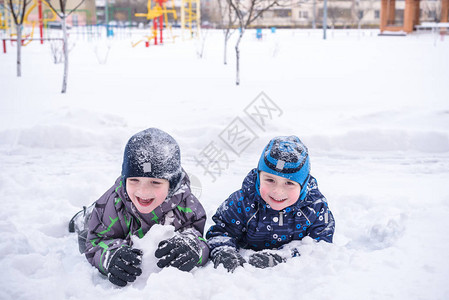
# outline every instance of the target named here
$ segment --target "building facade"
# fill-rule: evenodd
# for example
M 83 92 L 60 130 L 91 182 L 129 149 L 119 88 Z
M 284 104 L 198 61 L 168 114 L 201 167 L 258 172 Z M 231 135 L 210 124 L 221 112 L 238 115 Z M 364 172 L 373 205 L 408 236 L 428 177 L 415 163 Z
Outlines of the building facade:
M 379 28 L 381 20 L 381 10 L 382 4 L 381 0 L 327 0 L 327 26 L 334 28 Z M 324 0 L 302 0 L 302 1 L 280 7 L 274 7 L 268 11 L 264 12 L 261 17 L 252 24 L 253 27 L 273 27 L 300 28 L 322 28 L 323 24 L 323 14 Z M 420 22 L 439 22 L 441 15 L 441 6 L 442 0 L 421 0 L 419 7 L 419 16 Z M 221 24 L 227 25 L 227 20 L 220 20 L 219 6 L 217 1 L 222 1 L 222 7 L 225 6 L 226 0 L 204 0 L 207 4 L 208 13 L 204 14 L 211 18 L 210 22 L 220 25 Z M 396 24 L 402 24 L 404 21 L 405 0 L 400 0 L 395 2 L 395 12 L 392 21 Z

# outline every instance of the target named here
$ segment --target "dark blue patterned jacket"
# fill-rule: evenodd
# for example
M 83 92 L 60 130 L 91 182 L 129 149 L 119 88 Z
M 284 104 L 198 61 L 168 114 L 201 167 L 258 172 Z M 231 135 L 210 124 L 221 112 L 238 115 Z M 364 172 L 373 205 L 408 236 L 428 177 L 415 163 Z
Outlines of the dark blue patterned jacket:
M 212 253 L 214 248 L 221 246 L 230 246 L 237 249 L 241 248 L 257 250 L 278 248 L 294 240 L 300 240 L 307 235 L 316 240 L 323 240 L 327 242 L 332 242 L 335 225 L 335 221 L 325 198 L 318 189 L 316 179 L 311 176 L 307 188 L 307 194 L 306 198 L 280 211 L 272 210 L 264 201 L 256 190 L 257 169 L 253 169 L 244 180 L 241 189 L 233 193 L 217 210 L 212 218 L 216 225 L 211 226 L 206 235 Z

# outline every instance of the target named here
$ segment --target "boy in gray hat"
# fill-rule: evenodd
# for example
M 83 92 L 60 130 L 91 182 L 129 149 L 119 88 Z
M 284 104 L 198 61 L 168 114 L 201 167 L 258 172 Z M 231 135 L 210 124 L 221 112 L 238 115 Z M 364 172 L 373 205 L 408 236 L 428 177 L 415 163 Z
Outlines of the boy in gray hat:
M 242 188 L 232 194 L 217 210 L 212 218 L 215 223 L 208 231 L 206 235 L 210 249 L 211 257 L 215 268 L 222 264 L 227 270 L 232 272 L 236 267 L 241 266 L 246 262 L 239 252 L 239 248 L 256 250 L 249 258 L 249 264 L 261 268 L 271 267 L 287 260 L 274 250 L 279 249 L 292 241 L 301 239 L 308 236 L 318 241 L 332 242 L 335 225 L 334 219 L 325 198 L 318 189 L 316 179 L 310 175 L 310 162 L 307 147 L 295 136 L 280 136 L 272 139 L 264 149 L 261 156 L 257 167 L 250 172 L 243 181 Z M 292 248 L 292 256 L 298 255 L 297 250 Z
M 181 166 L 179 146 L 173 138 L 163 131 L 155 128 L 150 128 L 136 134 L 130 138 L 125 148 L 121 175 L 112 187 L 91 206 L 75 215 L 69 223 L 69 231 L 78 233 L 80 252 L 84 253 L 88 261 L 117 286 L 124 286 L 129 282 L 133 282 L 142 272 L 140 268 L 142 253 L 140 249 L 133 248 L 131 236 L 135 235 L 142 238 L 154 224 L 171 225 L 175 227 L 175 237 L 160 242 L 155 254 L 160 259 L 157 264 L 160 267 L 172 266 L 184 271 L 189 271 L 196 266 L 204 265 L 209 255 L 208 246 L 202 237 L 206 220 L 205 211 L 198 199 L 191 193 L 189 178 Z

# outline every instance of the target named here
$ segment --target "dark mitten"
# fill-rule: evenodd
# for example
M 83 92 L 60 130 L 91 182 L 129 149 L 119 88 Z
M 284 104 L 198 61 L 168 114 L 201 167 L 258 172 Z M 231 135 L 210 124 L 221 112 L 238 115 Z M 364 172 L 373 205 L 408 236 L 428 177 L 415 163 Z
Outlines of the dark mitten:
M 116 285 L 121 286 L 126 286 L 127 283 L 135 281 L 137 276 L 141 275 L 143 271 L 139 268 L 140 262 L 141 264 L 142 251 L 138 249 L 133 249 L 127 246 L 123 246 L 115 251 L 109 261 L 107 268 L 109 281 Z
M 197 237 L 186 234 L 178 234 L 168 240 L 164 240 L 159 243 L 158 248 L 155 253 L 155 256 L 160 259 L 157 263 L 158 267 L 163 268 L 168 266 L 172 266 L 182 271 L 191 271 L 195 266 L 201 262 L 202 252 L 200 247 L 197 242 Z
M 257 252 L 259 253 L 252 254 L 249 259 L 249 264 L 250 264 L 258 268 L 264 268 L 276 266 L 276 265 L 285 261 L 282 257 L 277 254 L 265 252 Z
M 231 247 L 230 247 L 224 246 L 226 247 L 220 247 L 216 248 L 213 252 L 212 259 L 214 263 L 214 268 L 217 268 L 221 263 L 228 271 L 229 272 L 233 272 L 237 267 L 242 266 L 246 262 L 243 257 L 239 254 L 237 250 Z

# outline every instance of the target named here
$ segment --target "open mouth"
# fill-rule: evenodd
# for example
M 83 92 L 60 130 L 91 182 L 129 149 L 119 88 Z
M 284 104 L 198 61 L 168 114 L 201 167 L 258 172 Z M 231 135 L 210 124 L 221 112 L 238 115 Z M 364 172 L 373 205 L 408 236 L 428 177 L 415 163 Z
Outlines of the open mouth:
M 286 200 L 288 199 L 286 198 L 282 198 L 280 199 L 274 198 L 270 196 L 269 196 L 271 200 L 275 201 L 276 202 L 282 202 Z
M 149 206 L 153 203 L 154 199 L 155 198 L 150 198 L 146 199 L 138 197 L 136 197 L 138 202 L 140 205 L 145 207 Z

